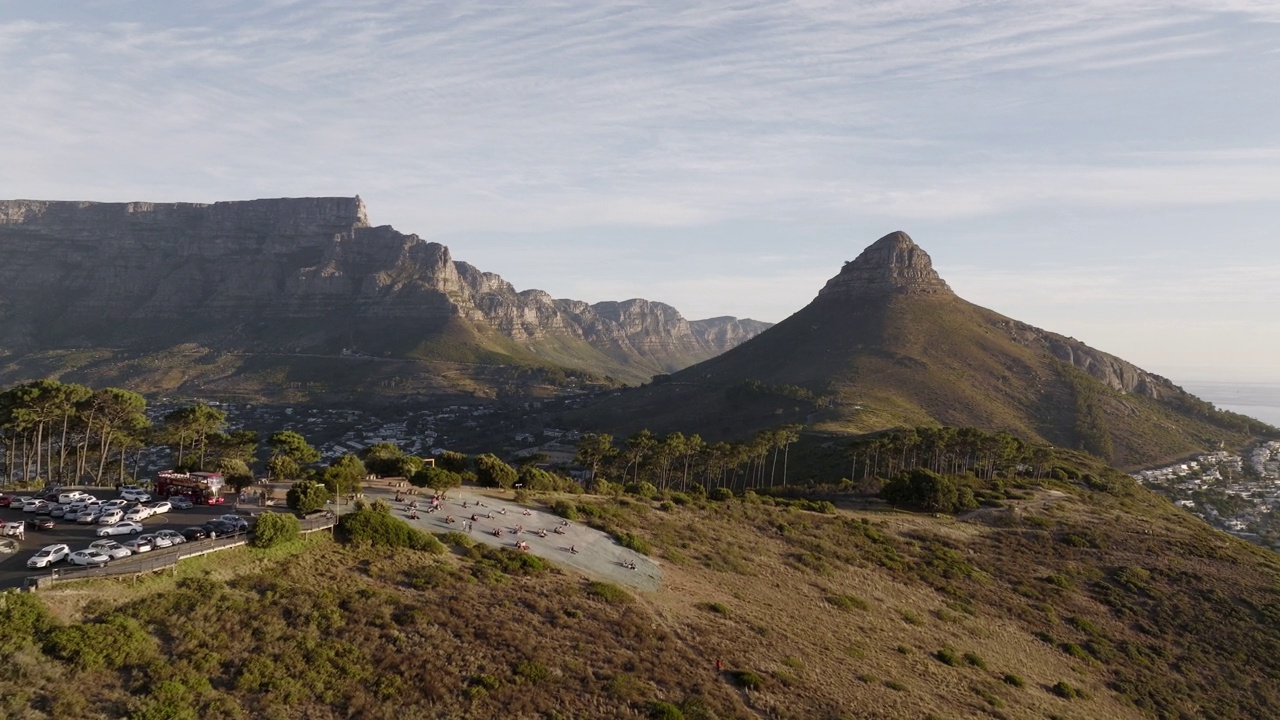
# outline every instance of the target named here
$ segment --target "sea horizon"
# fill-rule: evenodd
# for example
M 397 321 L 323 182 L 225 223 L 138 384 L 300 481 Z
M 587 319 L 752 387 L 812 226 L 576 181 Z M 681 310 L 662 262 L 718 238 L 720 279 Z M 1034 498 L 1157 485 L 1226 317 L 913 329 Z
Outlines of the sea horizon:
M 1211 402 L 1219 408 L 1249 416 L 1280 427 L 1280 382 L 1240 382 L 1206 381 L 1187 381 L 1181 384 L 1184 389 L 1204 400 Z

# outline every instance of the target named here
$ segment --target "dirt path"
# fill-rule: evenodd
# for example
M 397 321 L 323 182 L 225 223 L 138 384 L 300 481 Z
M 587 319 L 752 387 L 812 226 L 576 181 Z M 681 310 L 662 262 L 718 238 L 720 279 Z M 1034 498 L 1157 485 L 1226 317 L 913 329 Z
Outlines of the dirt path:
M 396 490 L 382 487 L 366 487 L 365 494 L 368 500 L 384 499 L 391 503 L 396 516 L 425 531 L 433 533 L 454 531 L 469 535 L 475 541 L 494 546 L 513 548 L 518 540 L 528 543 L 529 551 L 560 566 L 576 570 L 588 576 L 643 590 L 657 590 L 661 583 L 661 569 L 651 558 L 621 546 L 609 535 L 576 522 L 570 523 L 561 535 L 553 532 L 562 522 L 561 518 L 542 509 L 523 505 L 463 488 L 452 490 L 440 510 L 429 514 L 430 495 L 406 496 L 407 500 L 418 500 L 419 518 L 410 519 L 406 502 L 395 503 Z M 474 514 L 478 516 L 469 533 L 463 525 Z M 636 570 L 625 568 L 624 562 L 635 562 Z M 445 523 L 445 517 L 453 515 L 456 523 Z M 524 532 L 515 535 L 516 526 L 523 526 Z M 501 538 L 493 534 L 494 528 L 502 530 Z M 546 531 L 545 539 L 537 534 L 540 528 Z

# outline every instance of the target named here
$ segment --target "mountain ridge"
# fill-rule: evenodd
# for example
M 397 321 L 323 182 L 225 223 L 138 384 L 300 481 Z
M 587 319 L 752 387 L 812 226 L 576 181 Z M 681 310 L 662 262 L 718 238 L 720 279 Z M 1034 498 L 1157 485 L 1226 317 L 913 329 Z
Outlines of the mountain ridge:
M 932 268 L 928 254 L 901 231 L 880 238 L 840 270 L 804 308 L 750 340 L 717 356 L 673 374 L 670 381 L 613 397 L 573 417 L 598 428 L 632 433 L 642 421 L 655 431 L 695 431 L 717 439 L 743 436 L 787 421 L 837 433 L 878 431 L 892 427 L 937 424 L 1010 431 L 1025 438 L 1087 449 L 1127 467 L 1198 450 L 1218 442 L 1248 439 L 1250 429 L 1241 417 L 1217 412 L 1167 379 L 1073 339 L 1009 318 L 958 298 Z
M 108 203 L 20 200 L 0 201 L 0 250 L 9 261 L 0 270 L 0 345 L 10 356 L 98 347 L 145 353 L 191 343 L 215 351 L 340 355 L 345 349 L 373 356 L 426 360 L 482 357 L 497 364 L 564 368 L 638 382 L 710 357 L 753 335 L 768 324 L 729 317 L 690 322 L 668 304 L 638 299 L 596 304 L 556 298 L 539 289 L 519 291 L 499 276 L 454 259 L 446 246 L 370 222 L 364 202 L 357 197 L 285 198 L 211 203 Z M 453 347 L 443 350 L 430 339 L 448 329 Z M 22 379 L 23 369 L 10 367 L 5 379 Z

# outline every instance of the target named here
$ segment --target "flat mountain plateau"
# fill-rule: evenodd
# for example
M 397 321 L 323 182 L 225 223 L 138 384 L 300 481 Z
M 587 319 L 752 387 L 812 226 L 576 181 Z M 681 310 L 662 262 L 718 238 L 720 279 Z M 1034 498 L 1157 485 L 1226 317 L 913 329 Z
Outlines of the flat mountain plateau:
M 195 204 L 0 201 L 0 382 L 9 383 L 49 376 L 96 385 L 121 384 L 139 392 L 277 400 L 336 402 L 458 395 L 492 397 L 503 391 L 642 381 L 716 355 L 760 331 L 769 324 L 726 317 L 687 321 L 671 306 L 640 299 L 594 303 L 557 299 L 537 289 L 518 292 L 500 277 L 452 259 L 448 247 L 370 223 L 363 201 L 356 197 L 279 199 Z
M 1265 718 L 1280 702 L 1280 563 L 1275 555 L 1212 530 L 1110 469 L 1075 455 L 1071 481 L 1010 479 L 999 503 L 951 517 L 894 512 L 870 497 L 822 491 L 801 501 L 750 494 L 717 501 L 679 493 L 652 500 L 631 496 L 537 496 L 534 501 L 642 539 L 663 570 L 663 586 L 654 592 L 628 591 L 511 551 L 467 547 L 466 537 L 447 536 L 453 551 L 440 554 L 337 543 L 322 534 L 268 551 L 240 549 L 183 563 L 178 572 L 132 581 L 89 581 L 30 595 L 3 596 L 0 701 L 4 717 L 445 718 L 481 717 L 844 718 Z

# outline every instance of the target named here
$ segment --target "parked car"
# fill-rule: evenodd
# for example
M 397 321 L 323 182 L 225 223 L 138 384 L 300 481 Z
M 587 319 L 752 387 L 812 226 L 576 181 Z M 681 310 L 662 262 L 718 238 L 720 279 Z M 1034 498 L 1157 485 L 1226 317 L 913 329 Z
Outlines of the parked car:
M 97 507 L 91 507 L 84 510 L 76 516 L 76 522 L 80 524 L 95 524 L 101 516 L 101 510 Z
M 120 495 L 121 499 L 147 503 L 152 499 L 149 494 L 139 488 L 123 489 Z
M 162 529 L 155 533 L 157 540 L 162 539 L 167 539 L 170 543 L 170 545 L 175 545 L 185 543 L 186 539 L 180 532 L 169 529 Z M 159 547 L 163 547 L 163 545 L 156 545 Z
M 129 548 L 134 554 L 153 551 L 154 545 L 150 536 L 146 535 L 131 539 L 123 543 L 124 547 Z
M 167 536 L 162 536 L 157 533 L 151 533 L 140 536 L 139 539 L 149 540 L 154 548 L 158 549 L 170 547 L 174 544 L 171 538 Z
M 38 517 L 32 521 L 36 529 L 41 530 L 50 530 L 55 528 L 56 523 L 51 517 Z
M 58 495 L 57 502 L 64 505 L 88 498 L 88 493 L 78 490 L 62 492 Z
M 60 518 L 64 517 L 66 512 L 67 512 L 68 506 L 62 505 L 53 505 L 50 510 L 50 515 L 56 518 Z
M 221 516 L 217 519 L 234 525 L 238 529 L 243 530 L 247 530 L 249 526 L 249 523 L 247 519 L 241 516 L 233 514 L 227 514 Z
M 111 557 L 95 549 L 87 549 L 70 553 L 67 559 L 70 564 L 85 566 L 99 566 L 106 565 L 111 559 Z
M 66 544 L 56 544 L 47 546 L 36 553 L 33 557 L 28 560 L 27 565 L 30 568 L 44 568 L 49 566 L 66 558 L 71 552 L 69 548 Z
M 42 506 L 46 506 L 49 504 L 44 499 L 33 498 L 26 501 L 22 506 L 22 511 L 33 513 Z
M 35 511 L 37 515 L 50 515 L 52 510 L 61 506 L 55 503 L 52 503 L 46 500 L 44 503 L 38 506 Z
M 110 508 L 103 511 L 100 515 L 97 521 L 99 524 L 106 525 L 114 524 L 125 519 L 125 512 L 118 508 Z
M 208 534 L 211 538 L 227 536 L 238 534 L 239 530 L 234 524 L 219 519 L 215 519 L 205 523 L 202 527 Z
M 0 507 L 9 507 L 13 499 L 13 497 L 7 494 L 0 494 Z
M 9 507 L 16 509 L 21 509 L 26 502 L 33 499 L 31 496 L 11 496 Z
M 128 510 L 125 514 L 124 519 L 135 522 L 140 522 L 151 516 L 152 513 L 150 509 L 144 506 L 138 506 Z
M 120 499 L 113 499 L 102 503 L 102 507 L 107 508 L 119 508 L 124 509 L 131 505 L 131 501 Z
M 42 499 L 51 504 L 57 504 L 60 492 L 56 490 L 51 491 L 47 491 L 37 495 L 36 498 Z
M 173 505 L 168 501 L 156 501 L 147 506 L 153 514 L 161 514 L 169 512 L 173 509 Z
M 179 510 L 188 510 L 194 507 L 194 503 L 187 497 L 178 495 L 179 496 L 171 496 L 168 500 L 174 509 Z
M 128 534 L 134 534 L 142 532 L 143 527 L 140 523 L 128 521 L 123 521 L 115 524 L 101 527 L 97 529 L 96 535 L 100 537 Z
M 209 533 L 205 528 L 198 526 L 192 526 L 184 528 L 180 532 L 183 537 L 189 541 L 195 541 L 205 539 L 209 537 Z
M 113 559 L 118 559 L 132 555 L 132 551 L 122 545 L 118 541 L 108 539 L 95 541 L 89 545 L 89 549 L 94 549 L 107 555 Z

